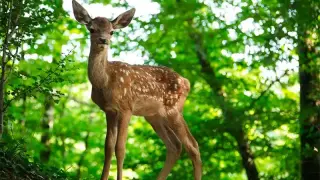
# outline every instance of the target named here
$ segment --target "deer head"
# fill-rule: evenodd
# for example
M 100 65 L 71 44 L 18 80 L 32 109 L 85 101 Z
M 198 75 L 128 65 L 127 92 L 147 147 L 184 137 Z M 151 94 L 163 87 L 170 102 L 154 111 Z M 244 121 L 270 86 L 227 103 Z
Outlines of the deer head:
M 129 25 L 129 24 L 133 18 L 135 12 L 135 8 L 133 8 L 121 14 L 116 18 L 114 20 L 110 21 L 106 18 L 102 17 L 97 17 L 93 19 L 92 19 L 88 13 L 79 3 L 74 0 L 72 2 L 74 15 L 77 21 L 86 26 L 90 33 L 90 37 L 92 45 L 95 44 L 105 48 L 109 45 L 110 40 L 114 30 L 118 29 L 123 28 Z

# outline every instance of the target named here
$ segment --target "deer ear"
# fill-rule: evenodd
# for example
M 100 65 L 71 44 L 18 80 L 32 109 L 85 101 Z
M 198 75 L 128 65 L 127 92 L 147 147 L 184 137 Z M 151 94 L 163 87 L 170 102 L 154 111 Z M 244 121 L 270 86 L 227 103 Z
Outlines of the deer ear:
M 135 13 L 135 8 L 132 8 L 132 9 L 125 12 L 121 14 L 116 18 L 112 21 L 112 24 L 114 29 L 118 29 L 126 27 L 131 21 L 132 20 Z
M 77 1 L 73 0 L 72 0 L 73 12 L 76 20 L 81 23 L 86 25 L 90 23 L 92 19 L 88 13 Z

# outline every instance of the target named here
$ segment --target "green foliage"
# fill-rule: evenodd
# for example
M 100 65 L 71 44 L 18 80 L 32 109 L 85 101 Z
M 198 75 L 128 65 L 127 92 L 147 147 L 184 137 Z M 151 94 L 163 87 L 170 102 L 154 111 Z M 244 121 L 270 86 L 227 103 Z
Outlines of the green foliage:
M 56 167 L 52 166 L 52 167 L 36 162 L 30 161 L 31 157 L 26 154 L 25 142 L 21 141 L 14 140 L 10 140 L 6 139 L 6 143 L 0 143 L 0 173 L 1 179 L 22 179 L 20 180 L 29 179 L 69 179 L 71 178 L 67 173 Z
M 311 4 L 315 7 L 320 7 L 316 2 L 309 0 L 301 7 L 305 13 L 311 12 L 310 16 L 303 14 L 297 18 L 296 13 L 295 1 L 280 0 L 264 1 L 192 1 L 154 0 L 159 4 L 160 12 L 147 18 L 135 18 L 134 23 L 126 30 L 115 33 L 112 48 L 115 56 L 124 51 L 137 51 L 147 58 L 147 64 L 168 66 L 190 80 L 191 84 L 191 91 L 184 108 L 184 117 L 192 133 L 199 143 L 203 165 L 203 179 L 247 179 L 246 170 L 242 161 L 248 160 L 243 155 L 242 147 L 247 147 L 248 152 L 252 153 L 254 165 L 257 169 L 260 179 L 300 179 L 299 166 L 299 103 L 298 46 L 299 36 L 298 25 L 310 30 L 311 24 L 319 24 L 319 16 L 316 9 L 306 5 Z M 13 178 L 13 170 L 16 176 L 30 170 L 30 178 L 59 179 L 79 177 L 83 179 L 99 179 L 103 165 L 104 151 L 104 140 L 106 129 L 104 113 L 90 100 L 90 86 L 87 79 L 88 32 L 63 10 L 61 1 L 15 1 L 2 2 L 0 9 L 8 9 L 13 6 L 12 13 L 6 11 L 2 12 L 0 31 L 2 46 L 8 26 L 8 21 L 11 17 L 13 21 L 20 14 L 15 38 L 11 40 L 9 50 L 13 52 L 18 49 L 17 56 L 9 56 L 8 68 L 13 68 L 7 74 L 6 95 L 5 100 L 7 127 L 10 135 L 18 139 L 24 139 L 24 143 L 8 141 L 0 150 L 0 164 L 5 170 L 0 172 Z M 166 153 L 165 147 L 151 127 L 143 118 L 133 117 L 129 127 L 124 173 L 126 179 L 155 179 L 162 168 Z M 192 164 L 184 151 L 168 179 L 192 179 Z M 311 47 L 319 47 L 319 27 L 307 35 Z M 115 2 L 108 0 L 93 0 L 88 3 L 110 4 L 116 7 L 128 7 L 126 2 Z M 40 155 L 47 147 L 50 151 L 49 160 L 46 165 L 39 165 Z M 309 54 L 316 61 L 310 66 L 300 67 L 306 69 L 317 69 L 319 58 L 314 54 Z M 116 163 L 114 157 L 111 168 L 111 178 L 116 179 Z M 45 129 L 42 125 L 46 118 L 51 120 Z M 47 143 L 42 142 L 44 134 L 49 136 Z M 313 147 L 307 147 L 308 153 L 315 153 Z M 68 176 L 63 172 L 58 169 L 67 170 Z M 133 32 L 141 32 L 137 35 L 132 35 Z M 24 151 L 32 156 L 26 157 Z M 315 98 L 320 93 L 314 93 Z M 34 159 L 36 163 L 28 162 Z
M 275 21 L 272 9 L 282 9 L 275 4 L 246 2 L 247 6 L 226 1 L 214 3 L 202 3 L 194 1 L 180 2 L 156 1 L 161 4 L 161 12 L 157 15 L 152 17 L 150 21 L 140 22 L 140 28 L 146 27 L 150 33 L 147 40 L 139 39 L 139 43 L 151 59 L 159 64 L 171 67 L 189 79 L 193 85 L 192 90 L 185 108 L 185 116 L 192 131 L 199 143 L 204 163 L 204 179 L 220 179 L 238 177 L 242 174 L 241 161 L 233 134 L 243 128 L 247 134 L 248 141 L 256 159 L 256 164 L 260 172 L 260 176 L 267 179 L 279 179 L 284 178 L 293 179 L 299 175 L 295 168 L 298 167 L 298 158 L 293 159 L 284 166 L 277 164 L 272 165 L 271 159 L 279 161 L 285 156 L 281 153 L 285 150 L 288 158 L 294 156 L 298 151 L 298 126 L 297 122 L 298 106 L 298 95 L 289 89 L 293 84 L 288 84 L 282 79 L 296 77 L 296 72 L 289 69 L 284 75 L 278 76 L 279 80 L 266 77 L 262 69 L 269 69 L 269 74 L 282 72 L 276 64 L 280 62 L 289 63 L 291 58 L 280 58 L 280 54 L 287 53 L 280 48 L 272 52 L 264 50 L 263 48 L 274 50 L 274 46 L 266 45 L 277 38 L 281 38 L 286 35 L 271 35 L 269 28 L 274 25 L 268 23 Z M 221 15 L 215 12 L 212 8 L 222 9 L 226 6 L 230 8 L 241 8 L 234 21 L 227 20 Z M 257 29 L 246 31 L 241 28 L 241 23 L 253 18 L 253 23 L 260 23 L 263 33 L 259 34 Z M 181 176 L 180 172 L 189 168 L 179 164 L 174 170 L 172 179 L 190 179 L 192 174 Z M 253 52 L 248 51 L 250 47 L 261 46 L 264 47 Z M 292 133 L 292 137 L 281 140 L 283 135 Z M 218 22 L 218 27 L 212 28 L 214 22 Z M 209 63 L 203 66 L 203 57 Z M 287 131 L 283 132 L 282 126 L 287 127 Z M 211 145 L 207 143 L 211 141 L 217 142 Z M 280 88 L 284 93 L 275 91 Z M 268 165 L 274 168 L 263 168 Z M 254 9 L 255 13 L 247 13 Z M 280 144 L 273 143 L 276 139 Z M 237 54 L 244 55 L 237 58 Z M 284 134 L 273 134 L 276 132 Z M 212 68 L 213 73 L 209 74 Z M 219 144 L 222 144 L 222 151 Z

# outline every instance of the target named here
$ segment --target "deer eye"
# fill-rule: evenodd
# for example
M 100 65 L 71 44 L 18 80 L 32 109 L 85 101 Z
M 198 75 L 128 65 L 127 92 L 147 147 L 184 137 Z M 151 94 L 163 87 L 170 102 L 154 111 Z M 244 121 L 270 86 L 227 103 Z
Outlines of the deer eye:
M 114 32 L 112 31 L 111 30 L 110 35 L 113 35 Z
M 94 33 L 96 31 L 92 28 L 89 28 L 90 33 Z

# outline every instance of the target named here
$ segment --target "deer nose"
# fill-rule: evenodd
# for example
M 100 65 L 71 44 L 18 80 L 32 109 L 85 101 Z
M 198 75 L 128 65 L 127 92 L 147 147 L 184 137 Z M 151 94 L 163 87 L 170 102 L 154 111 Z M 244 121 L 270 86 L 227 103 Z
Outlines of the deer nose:
M 108 40 L 105 38 L 99 38 L 100 43 L 103 44 L 108 44 Z

